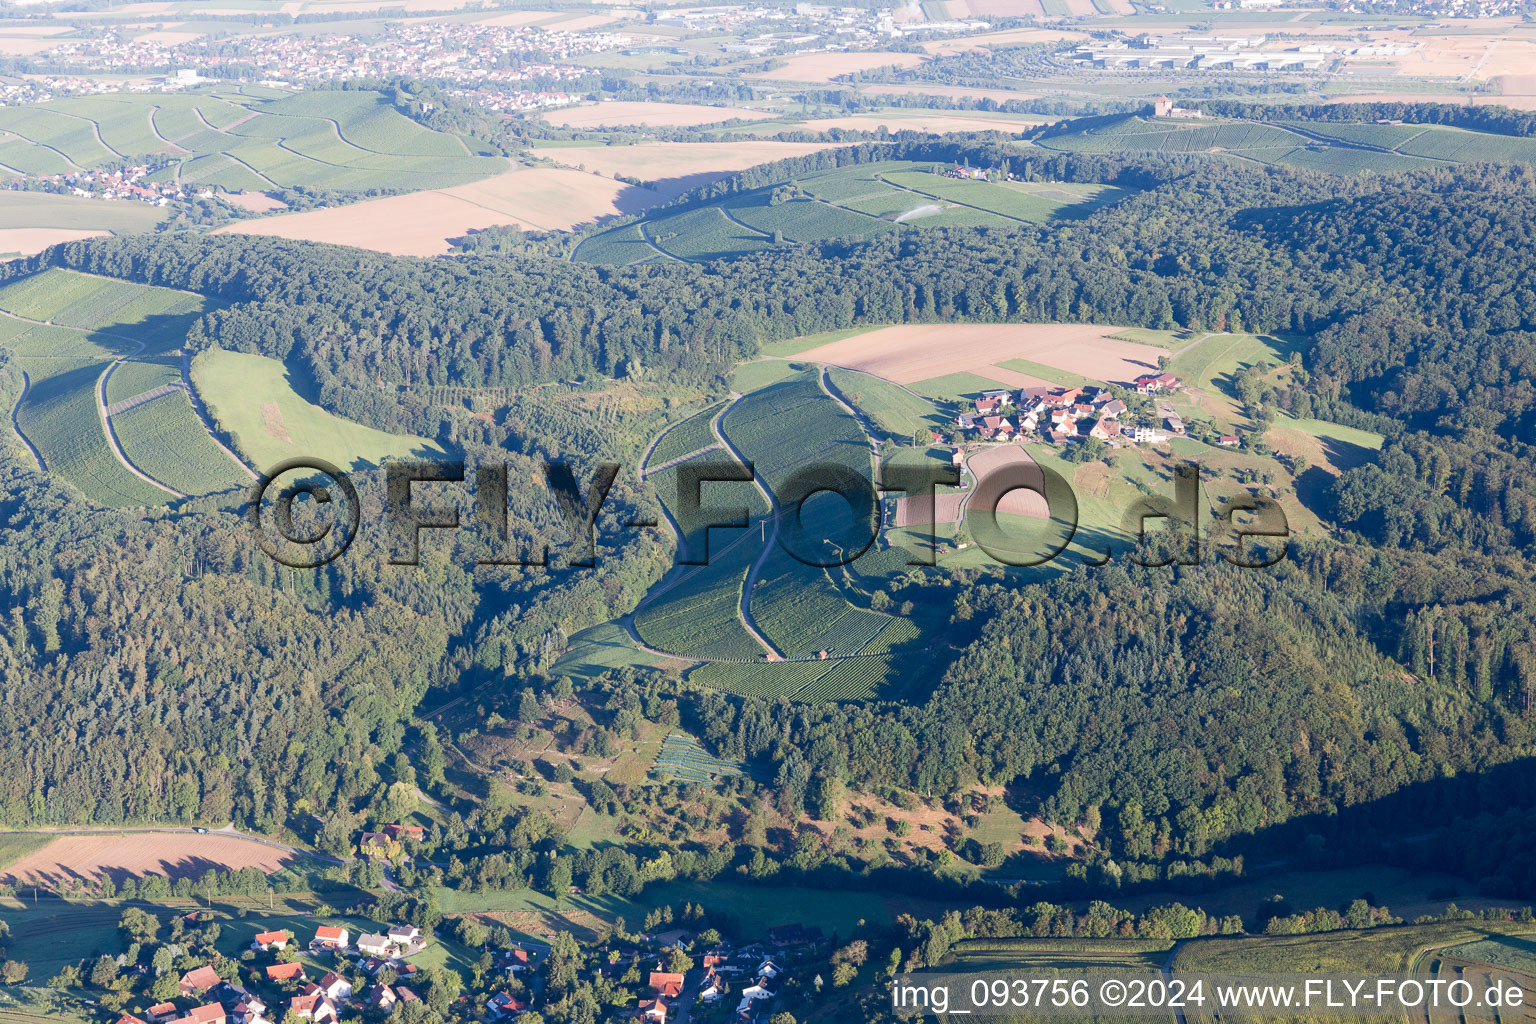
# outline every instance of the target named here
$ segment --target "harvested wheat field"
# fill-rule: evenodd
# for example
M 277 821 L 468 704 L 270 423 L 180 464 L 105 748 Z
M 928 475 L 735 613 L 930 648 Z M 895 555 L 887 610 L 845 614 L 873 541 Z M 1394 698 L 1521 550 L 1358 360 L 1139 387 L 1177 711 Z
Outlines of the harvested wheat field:
M 1487 80 L 1509 75 L 1523 75 L 1536 65 L 1536 42 L 1526 39 L 1515 39 L 1493 35 L 1465 36 L 1452 36 L 1427 37 L 1420 48 L 1393 61 L 1398 72 L 1403 75 L 1429 77 L 1451 77 L 1464 80 Z
M 41 53 L 62 45 L 59 40 L 29 35 L 14 35 L 7 33 L 0 35 L 0 55 L 9 56 L 29 56 Z
M 898 52 L 868 51 L 813 54 L 807 54 L 786 58 L 782 65 L 767 72 L 755 73 L 749 76 L 778 81 L 825 83 L 843 75 L 891 66 L 907 68 L 921 64 L 925 58 L 918 54 Z
M 453 188 L 371 200 L 348 206 L 244 222 L 218 229 L 218 233 L 241 233 L 349 245 L 402 256 L 437 256 L 450 252 L 450 240 L 493 226 L 513 226 L 534 230 L 566 230 L 576 225 L 619 214 L 639 212 L 665 201 L 658 193 L 591 174 L 556 168 L 537 168 L 516 171 Z
M 641 101 L 614 101 L 564 108 L 546 113 L 544 119 L 554 125 L 579 129 L 610 126 L 685 127 L 736 120 L 756 120 L 773 117 L 772 113 L 742 108 L 696 104 Z
M 1004 443 L 991 446 L 968 458 L 966 464 L 978 482 L 1009 467 L 1023 467 L 1025 472 L 1019 473 L 1021 487 L 1005 492 L 999 497 L 995 510 L 998 514 L 1026 516 L 1031 518 L 1050 519 L 1049 505 L 1044 494 L 1045 478 L 1034 459 L 1017 443 Z
M 109 233 L 103 230 L 52 228 L 0 228 L 0 253 L 19 253 L 23 255 L 33 255 L 55 244 L 101 236 Z
M 0 876 L 10 882 L 39 885 L 60 885 L 73 878 L 86 879 L 107 875 L 117 880 L 154 874 L 196 877 L 212 868 L 233 870 L 254 866 L 265 873 L 275 872 L 298 859 L 292 853 L 231 835 L 180 833 L 126 833 L 61 836 L 6 868 Z
M 631 146 L 557 147 L 537 150 L 539 155 L 570 167 L 579 167 L 604 175 L 622 174 L 643 180 L 663 196 L 670 198 L 736 171 L 781 159 L 798 156 L 843 144 L 835 143 L 801 143 L 755 140 L 743 140 L 725 143 L 649 142 Z
M 247 192 L 245 193 L 227 193 L 220 196 L 224 201 L 239 208 L 252 213 L 264 213 L 286 208 L 286 204 L 280 200 L 261 192 Z
M 1168 354 L 1165 350 L 1109 337 L 1123 328 L 1110 326 L 1075 324 L 938 324 L 889 327 L 843 339 L 797 354 L 795 359 L 842 366 L 867 372 L 904 385 L 956 373 L 969 372 L 997 380 L 996 371 L 1013 373 L 993 364 L 1020 359 L 1106 382 L 1127 382 L 1142 374 L 1157 371 L 1157 356 Z M 1035 386 L 1041 380 L 1021 372 L 1019 386 Z

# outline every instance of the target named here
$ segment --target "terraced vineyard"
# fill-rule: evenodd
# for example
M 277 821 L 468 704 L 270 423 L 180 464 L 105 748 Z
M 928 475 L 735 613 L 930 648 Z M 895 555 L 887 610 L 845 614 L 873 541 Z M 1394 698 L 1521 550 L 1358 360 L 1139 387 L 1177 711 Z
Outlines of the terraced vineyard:
M 673 426 L 658 441 L 647 461 L 648 466 L 663 465 L 671 461 L 707 448 L 717 443 L 711 428 L 711 422 L 724 403 L 717 402 Z
M 669 256 L 698 261 L 725 258 L 788 243 L 844 238 L 862 239 L 892 231 L 938 226 L 1005 226 L 1084 216 L 1125 194 L 1108 186 L 1048 183 L 957 181 L 938 174 L 948 165 L 911 161 L 877 161 L 796 177 L 797 194 L 785 196 L 776 185 L 729 196 L 690 209 L 656 209 L 642 223 L 620 226 L 587 238 L 576 251 L 576 259 L 605 264 L 629 264 Z
M 230 191 L 297 186 L 342 190 L 441 188 L 507 171 L 506 160 L 471 155 L 459 138 L 427 130 L 400 114 L 379 94 L 365 91 L 327 92 L 268 98 L 230 93 L 119 94 L 67 98 L 36 105 L 0 108 L 0 165 L 25 174 L 51 174 L 149 158 L 171 158 L 169 165 L 152 175 L 153 180 L 215 187 Z
M 1046 137 L 1038 142 L 1044 148 L 1085 153 L 1119 153 L 1205 154 L 1342 174 L 1364 172 L 1390 173 L 1432 167 L 1438 163 L 1499 162 L 1536 163 L 1536 140 L 1435 125 L 1361 123 L 1281 120 L 1273 122 L 1228 121 L 1168 122 L 1128 118 L 1119 120 L 1100 120 L 1082 129 Z
M 663 741 L 661 750 L 651 768 L 651 774 L 664 781 L 676 781 L 692 783 L 711 783 L 722 777 L 734 777 L 744 774 L 746 766 L 741 762 L 724 760 L 709 754 L 692 737 L 671 733 Z
M 944 428 L 947 420 L 930 401 L 880 377 L 840 367 L 827 367 L 827 378 L 840 396 L 858 409 L 878 427 L 899 443 L 908 443 L 915 432 L 929 428 Z
M 174 391 L 112 416 L 111 425 L 126 456 L 140 470 L 165 485 L 186 494 L 197 495 L 243 487 L 250 482 L 243 470 L 216 446 L 203 428 L 185 393 Z
M 117 461 L 109 446 L 100 422 L 95 393 L 96 382 L 108 363 L 102 362 L 73 363 L 60 361 L 53 364 L 59 371 L 43 379 L 33 374 L 29 365 L 32 387 L 18 411 L 17 422 L 21 430 L 41 454 L 49 472 L 66 479 L 92 501 L 107 506 L 139 506 L 165 504 L 171 496 L 136 477 Z
M 174 497 L 137 477 L 115 457 L 103 426 L 97 398 L 98 380 L 117 357 L 143 348 L 145 353 L 169 352 L 182 345 L 188 325 L 212 304 L 192 294 L 51 268 L 0 287 L 0 309 L 12 315 L 0 318 L 0 347 L 7 348 L 31 381 L 31 391 L 17 410 L 17 425 L 40 454 L 48 471 L 71 483 L 93 502 L 111 506 L 161 505 Z M 129 445 L 169 473 L 168 477 L 140 468 L 179 492 L 202 493 L 223 487 L 222 481 L 240 470 L 214 446 L 183 395 L 174 395 L 185 412 L 171 417 L 171 405 L 147 414 L 131 409 L 117 425 L 126 452 Z M 107 380 L 108 403 L 121 401 L 179 379 L 175 356 L 147 356 L 119 364 Z M 194 470 L 179 470 L 172 453 L 181 453 Z M 229 468 L 215 472 L 213 454 Z
M 179 357 L 163 356 L 145 359 L 130 359 L 118 365 L 107 379 L 105 391 L 106 402 L 111 406 L 164 386 L 178 384 L 181 380 Z

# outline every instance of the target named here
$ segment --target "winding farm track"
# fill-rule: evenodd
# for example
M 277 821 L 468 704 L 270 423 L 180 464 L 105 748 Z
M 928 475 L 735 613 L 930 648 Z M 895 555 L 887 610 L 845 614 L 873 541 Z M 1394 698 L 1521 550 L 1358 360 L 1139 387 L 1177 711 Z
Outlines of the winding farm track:
M 772 528 L 761 551 L 750 567 L 743 585 L 739 602 L 738 615 L 747 630 L 767 652 L 770 661 L 784 661 L 784 654 L 759 631 L 750 612 L 751 596 L 762 568 L 778 538 L 780 517 L 784 514 L 776 498 L 760 477 L 754 472 L 753 483 L 770 505 L 769 523 Z M 711 429 L 717 439 L 736 460 L 744 465 L 749 462 L 722 431 L 724 417 L 746 397 L 733 392 L 729 403 L 711 422 Z
M 19 408 L 28 396 L 30 389 L 30 379 L 24 370 L 22 374 L 23 386 L 17 399 L 13 405 L 10 413 L 13 431 L 26 447 L 34 460 L 39 472 L 47 472 L 46 464 L 39 451 L 26 436 L 19 426 Z
M 114 338 L 134 346 L 133 351 L 118 355 L 105 369 L 95 385 L 96 401 L 102 429 L 115 456 L 125 468 L 148 483 L 179 498 L 189 497 L 164 485 L 138 470 L 121 450 L 110 424 L 111 411 L 104 398 L 107 379 L 117 366 L 143 351 L 145 346 L 141 340 L 107 330 L 78 328 L 23 316 L 12 311 L 0 309 L 0 315 L 23 322 L 61 328 L 85 334 Z M 182 380 L 188 397 L 209 439 L 254 480 L 259 478 L 257 473 L 219 440 L 204 406 L 190 380 L 190 354 L 182 350 Z M 46 471 L 46 464 L 39 452 L 19 429 L 18 417 L 20 404 L 30 389 L 30 380 L 24 372 L 24 389 L 11 411 L 13 428 L 29 449 L 42 471 Z
M 143 351 L 143 342 L 136 342 L 137 348 L 127 356 L 120 356 L 106 366 L 96 383 L 95 393 L 98 416 L 103 432 L 114 455 L 123 467 L 145 482 L 179 499 L 190 496 L 156 480 L 136 467 L 123 451 L 112 426 L 106 396 L 107 383 L 112 373 L 130 357 Z

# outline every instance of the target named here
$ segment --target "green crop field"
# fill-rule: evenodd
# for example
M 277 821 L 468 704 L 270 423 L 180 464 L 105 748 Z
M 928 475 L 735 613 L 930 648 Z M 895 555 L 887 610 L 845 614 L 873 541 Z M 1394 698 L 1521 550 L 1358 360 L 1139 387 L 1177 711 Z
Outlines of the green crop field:
M 940 226 L 997 226 L 1083 216 L 1127 194 L 1111 186 L 1082 184 L 962 181 L 941 177 L 945 164 L 907 161 L 877 161 L 798 176 L 794 179 L 799 195 L 784 195 L 778 186 L 769 186 L 718 199 L 686 210 L 660 208 L 640 223 L 613 228 L 586 239 L 577 250 L 576 259 L 597 263 L 628 264 L 654 258 L 664 252 L 680 259 L 704 261 L 759 251 L 777 244 L 845 238 L 864 239 L 891 231 Z
M 1044 148 L 1089 153 L 1211 154 L 1339 174 L 1362 172 L 1390 173 L 1426 168 L 1445 163 L 1492 162 L 1536 163 L 1536 140 L 1435 125 L 1358 123 L 1286 120 L 1267 122 L 1205 120 L 1185 122 L 1154 121 L 1137 117 L 1093 125 L 1039 140 Z
M 172 385 L 181 381 L 180 360 L 174 356 L 162 356 L 143 359 L 132 359 L 124 361 L 113 370 L 106 383 L 105 400 L 109 406 L 140 395 L 165 385 Z
M 828 367 L 827 374 L 829 382 L 842 397 L 898 442 L 905 444 L 920 429 L 945 427 L 946 419 L 930 401 L 880 377 L 839 367 Z
M 18 410 L 17 423 L 23 433 L 39 451 L 49 472 L 58 475 L 79 489 L 90 501 L 109 506 L 141 506 L 165 504 L 171 496 L 135 476 L 113 456 L 101 423 L 94 389 L 107 363 L 72 364 L 44 380 L 32 379 L 30 392 Z
M 0 309 L 11 315 L 0 319 L 0 346 L 8 349 L 28 376 L 32 388 L 17 410 L 17 425 L 43 458 L 47 470 L 72 484 L 93 502 L 114 506 L 160 505 L 174 497 L 134 475 L 115 457 L 102 424 L 97 395 L 98 381 L 116 357 L 137 352 L 141 344 L 146 354 L 118 365 L 107 379 L 108 403 L 121 401 L 179 379 L 175 356 L 153 356 L 179 348 L 192 321 L 213 304 L 194 294 L 51 268 L 0 287 Z M 191 464 L 203 464 L 210 451 L 219 454 L 182 396 L 175 396 L 187 409 L 176 421 L 181 432 L 166 434 L 161 423 L 151 446 L 138 448 L 159 463 L 169 456 L 157 447 L 174 446 L 187 453 Z M 150 416 L 142 413 L 128 419 L 136 446 Z M 191 489 L 166 481 L 169 487 L 187 492 L 220 489 L 201 485 Z
M 710 783 L 721 777 L 732 777 L 742 775 L 747 767 L 743 762 L 717 758 L 705 751 L 693 737 L 671 732 L 664 740 L 660 751 L 651 769 L 651 774 L 660 780 L 702 783 Z
M 213 349 L 198 354 L 191 367 L 194 386 L 222 431 L 234 439 L 236 448 L 258 472 L 297 456 L 317 457 L 344 469 L 377 464 L 390 457 L 436 457 L 444 454 L 438 444 L 416 436 L 391 434 L 338 417 L 302 397 L 288 368 L 280 361 L 256 355 Z
M 141 471 L 163 484 L 186 494 L 198 495 L 247 486 L 251 479 L 238 465 L 216 446 L 203 427 L 184 392 L 174 391 L 112 416 L 111 426 L 127 458 Z
M 652 451 L 647 463 L 651 466 L 660 465 L 718 444 L 709 425 L 724 403 L 716 403 L 672 426 L 660 439 Z
M 931 171 L 894 172 L 883 176 L 885 180 L 901 188 L 940 200 L 974 208 L 1009 219 L 1038 223 L 1061 217 L 1080 218 L 1127 195 L 1125 190 L 1105 185 L 1062 183 L 997 182 L 947 178 Z
M 472 155 L 460 139 L 424 128 L 400 114 L 379 94 L 365 91 L 327 92 L 264 98 L 246 94 L 198 92 L 72 97 L 35 105 L 0 108 L 0 165 L 27 174 L 58 173 L 132 160 L 171 157 L 171 163 L 151 176 L 155 180 L 231 190 L 301 186 L 339 190 L 439 188 L 507 171 L 506 160 Z
M 33 228 L 52 228 L 106 231 L 116 235 L 151 231 L 168 218 L 170 210 L 138 202 L 108 201 L 55 194 L 0 189 L 0 229 Z
M 857 422 L 816 384 L 814 373 L 806 373 L 749 395 L 726 414 L 721 425 L 726 436 L 755 464 L 757 474 L 773 489 L 782 484 L 792 472 L 812 463 L 829 462 L 847 466 L 869 478 L 872 460 L 871 446 Z

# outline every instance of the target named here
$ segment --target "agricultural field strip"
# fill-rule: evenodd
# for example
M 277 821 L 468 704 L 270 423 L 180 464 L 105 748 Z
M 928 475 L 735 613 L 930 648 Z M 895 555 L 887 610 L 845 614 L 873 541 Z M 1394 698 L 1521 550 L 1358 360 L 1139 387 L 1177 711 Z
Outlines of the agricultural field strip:
M 106 416 L 112 417 L 171 393 L 185 390 L 184 385 L 179 383 L 161 385 L 155 388 L 115 403 L 106 407 Z
M 891 181 L 882 174 L 879 179 L 895 188 L 931 199 L 935 201 L 968 208 L 984 213 L 1020 223 L 1032 223 L 1026 220 L 983 207 L 977 206 L 952 198 L 944 197 L 899 184 Z
M 672 652 L 655 647 L 646 642 L 635 627 L 635 620 L 644 610 L 681 584 L 691 581 L 710 566 L 675 566 L 672 575 L 647 592 L 634 609 L 622 622 L 630 640 L 642 650 L 663 657 L 693 661 L 703 664 L 762 664 L 755 661 Z M 883 626 L 856 652 L 825 659 L 830 671 L 843 661 L 853 658 L 885 658 L 889 652 L 863 650 L 876 642 L 885 630 Z M 730 451 L 736 458 L 744 460 L 740 452 L 731 447 L 718 427 L 720 420 L 746 395 L 733 395 L 731 400 L 712 417 L 711 425 L 720 440 L 715 447 Z M 774 506 L 768 520 L 774 532 L 753 565 L 760 566 L 773 550 L 780 518 L 789 513 Z M 716 563 L 739 545 L 751 540 L 750 532 L 743 532 L 722 546 L 711 551 L 711 565 Z M 683 535 L 665 502 L 661 502 L 663 512 L 679 546 L 683 543 Z M 780 663 L 820 662 L 824 659 L 811 655 L 800 657 L 780 657 Z M 774 501 L 769 491 L 758 481 L 754 481 L 770 504 Z M 772 646 L 744 621 L 749 629 L 768 650 Z M 647 472 L 660 472 L 668 466 L 647 467 Z M 750 577 L 748 585 L 742 588 L 744 599 L 750 594 Z
M 750 607 L 761 572 L 776 547 L 780 520 L 789 510 L 781 508 L 776 497 L 759 474 L 754 474 L 754 483 L 770 503 L 772 510 L 772 535 L 749 571 L 742 593 L 741 613 L 743 620 L 754 633 L 760 636 L 750 618 Z M 873 454 L 879 450 L 866 431 L 862 415 L 850 405 L 827 389 L 823 376 L 824 368 L 817 376 L 818 387 L 825 398 L 834 402 L 846 412 Z M 731 443 L 724 431 L 724 422 L 728 413 L 748 396 L 737 396 L 711 424 L 717 434 L 739 460 L 747 461 L 742 452 Z M 866 649 L 884 632 L 888 622 L 880 626 L 852 652 L 837 655 L 834 659 L 882 657 L 888 652 L 866 653 Z M 786 661 L 822 660 L 819 654 L 808 653 L 799 657 L 788 656 L 774 644 L 773 648 Z M 845 615 L 828 624 L 829 628 L 844 618 L 847 612 L 863 611 L 848 603 Z M 835 593 L 839 593 L 835 584 L 828 579 Z M 823 676 L 819 676 L 810 683 L 818 682 Z M 818 643 L 826 637 L 818 635 Z M 761 637 L 766 646 L 770 642 Z
M 94 396 L 103 433 L 117 460 L 134 475 L 157 488 L 181 499 L 188 496 L 160 483 L 134 466 L 122 450 L 110 425 L 111 413 L 106 402 L 106 384 L 112 372 L 121 364 L 144 350 L 146 344 L 141 340 L 99 328 L 89 329 L 26 317 L 10 310 L 0 309 L 0 315 L 26 323 L 53 327 L 88 335 L 101 335 L 119 340 L 136 346 L 133 351 L 119 354 L 103 371 L 96 383 Z M 254 472 L 224 446 L 213 433 L 199 401 L 193 401 L 198 417 L 212 442 L 254 480 Z M 19 398 L 12 411 L 13 427 L 32 452 L 40 467 L 45 468 L 45 463 L 33 444 L 21 431 L 18 417 L 21 402 Z M 183 385 L 190 396 L 194 393 L 184 364 L 183 373 Z M 137 292 L 129 301 L 139 296 Z
M 23 371 L 22 376 L 23 386 L 11 409 L 10 416 L 13 431 L 30 453 L 36 465 L 39 472 L 47 472 L 47 467 L 45 461 L 37 448 L 21 429 L 19 422 L 19 412 L 22 405 L 28 396 L 31 388 L 30 375 Z
M 114 371 L 123 364 L 127 356 L 120 356 L 104 369 L 95 384 L 95 400 L 102 430 L 114 455 L 124 468 L 144 481 L 180 499 L 190 496 L 160 482 L 144 472 L 131 461 L 123 450 L 111 421 L 106 400 L 107 382 Z M 138 349 L 128 355 L 136 355 L 143 351 L 144 344 L 137 341 Z

